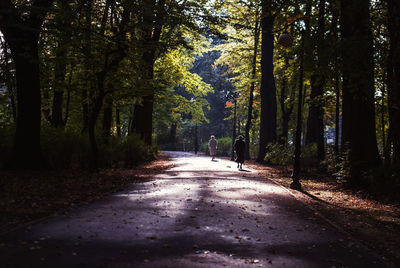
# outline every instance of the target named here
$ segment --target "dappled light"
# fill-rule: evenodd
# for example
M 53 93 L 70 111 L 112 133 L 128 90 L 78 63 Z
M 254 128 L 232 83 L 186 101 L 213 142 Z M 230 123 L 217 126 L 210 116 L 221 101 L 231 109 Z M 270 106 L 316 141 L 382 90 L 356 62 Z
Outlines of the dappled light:
M 366 256 L 361 247 L 355 247 L 351 239 L 339 233 L 331 226 L 323 221 L 291 196 L 284 187 L 258 176 L 258 171 L 248 168 L 250 172 L 245 174 L 234 168 L 229 160 L 221 159 L 217 162 L 211 162 L 209 157 L 171 153 L 174 165 L 152 178 L 135 184 L 129 189 L 116 193 L 105 199 L 71 211 L 64 216 L 47 220 L 42 224 L 35 225 L 20 233 L 16 242 L 14 234 L 5 239 L 8 248 L 18 254 L 26 248 L 30 248 L 23 259 L 12 261 L 21 264 L 40 259 L 42 263 L 48 265 L 58 263 L 63 260 L 72 265 L 80 263 L 89 266 L 94 266 L 100 263 L 108 263 L 112 266 L 126 265 L 155 267 L 169 265 L 176 267 L 217 267 L 221 266 L 238 267 L 253 264 L 265 266 L 272 265 L 295 267 L 300 266 L 317 267 L 323 264 L 337 265 L 343 262 L 352 263 L 351 254 L 364 254 L 362 258 L 354 258 L 354 263 L 360 264 L 379 263 L 378 259 Z M 90 257 L 93 252 L 105 252 L 99 257 Z M 17 241 L 25 241 L 23 247 Z
M 400 1 L 395 0 L 136 0 L 0 0 L 0 266 L 13 267 L 272 267 L 400 267 L 400 60 Z

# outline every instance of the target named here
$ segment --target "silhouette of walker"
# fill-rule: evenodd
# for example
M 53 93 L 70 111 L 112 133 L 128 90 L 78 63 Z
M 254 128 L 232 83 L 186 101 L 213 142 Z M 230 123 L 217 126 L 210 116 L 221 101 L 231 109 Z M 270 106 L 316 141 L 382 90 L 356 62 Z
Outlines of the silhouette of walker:
M 237 168 L 239 168 L 239 170 L 242 170 L 242 166 L 244 162 L 245 146 L 245 142 L 243 138 L 243 136 L 239 135 L 237 140 L 235 141 L 234 145 L 234 149 L 236 153 L 236 156 Z

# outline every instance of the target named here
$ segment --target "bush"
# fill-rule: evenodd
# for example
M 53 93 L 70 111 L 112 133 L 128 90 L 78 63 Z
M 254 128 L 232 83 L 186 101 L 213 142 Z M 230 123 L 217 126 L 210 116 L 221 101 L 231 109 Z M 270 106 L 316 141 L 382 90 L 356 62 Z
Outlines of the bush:
M 321 166 L 318 159 L 317 146 L 317 144 L 316 143 L 312 143 L 305 146 L 302 146 L 302 152 L 301 156 L 302 166 L 306 168 L 320 168 Z
M 264 160 L 268 163 L 279 165 L 288 165 L 293 163 L 293 158 L 294 150 L 293 146 L 271 143 L 267 145 L 267 152 L 265 157 Z
M 82 133 L 70 130 L 57 129 L 49 126 L 43 128 L 41 137 L 42 147 L 42 152 L 50 167 L 57 169 L 75 167 L 85 168 L 90 166 L 91 157 L 91 150 L 89 140 L 86 133 Z M 154 159 L 157 149 L 156 147 L 148 147 L 138 135 L 134 134 L 130 136 L 122 138 L 111 136 L 107 138 L 101 135 L 101 130 L 96 138 L 98 149 L 98 161 L 99 167 L 116 167 L 120 166 L 131 167 L 148 160 Z
M 230 137 L 223 137 L 218 139 L 217 140 L 218 144 L 217 151 L 217 156 L 230 156 L 232 151 L 232 138 Z M 207 156 L 208 155 L 209 155 L 208 141 L 203 143 L 200 146 L 200 151 L 205 152 Z
M 15 129 L 11 127 L 7 127 L 1 128 L 0 126 L 0 168 L 4 167 L 11 160 L 13 152 L 13 141 L 14 137 Z
M 217 140 L 218 144 L 217 155 L 220 156 L 230 156 L 232 151 L 232 138 L 230 137 L 223 137 L 218 139 Z
M 49 167 L 53 169 L 78 168 L 86 168 L 90 166 L 91 157 L 91 150 L 88 135 L 79 130 L 69 129 L 55 128 L 45 123 L 41 130 L 41 149 L 44 160 Z M 151 147 L 146 145 L 142 139 L 137 135 L 132 135 L 127 137 L 121 138 L 113 136 L 106 138 L 101 135 L 100 129 L 96 138 L 98 149 L 98 163 L 99 167 L 107 167 L 120 166 L 131 167 L 143 162 L 154 159 L 158 149 L 156 146 Z M 6 128 L 0 128 L 0 168 L 5 167 L 12 159 L 13 149 L 14 129 L 10 127 Z
M 137 134 L 133 134 L 123 139 L 123 142 L 121 143 L 122 149 L 121 151 L 124 152 L 124 157 L 125 167 L 131 167 L 141 162 L 151 160 L 155 158 L 155 154 L 157 151 L 157 147 L 151 147 L 147 146 L 143 140 Z
M 50 167 L 55 169 L 68 168 L 77 165 L 81 167 L 86 167 L 90 158 L 90 149 L 87 137 L 78 132 L 71 130 L 65 130 L 61 128 L 56 128 L 49 126 L 43 126 L 41 132 L 41 144 L 42 154 Z

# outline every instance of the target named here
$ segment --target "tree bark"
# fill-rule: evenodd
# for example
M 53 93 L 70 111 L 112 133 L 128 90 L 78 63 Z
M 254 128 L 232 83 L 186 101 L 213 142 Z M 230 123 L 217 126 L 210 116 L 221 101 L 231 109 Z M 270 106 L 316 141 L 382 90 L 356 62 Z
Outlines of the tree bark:
M 177 125 L 178 124 L 174 123 L 171 125 L 170 132 L 169 141 L 171 148 L 171 150 L 176 150 L 176 139 Z
M 335 83 L 336 100 L 335 103 L 335 141 L 334 146 L 335 154 L 338 155 L 339 153 L 339 145 L 340 121 L 340 87 L 339 74 L 336 74 Z
M 119 137 L 120 139 L 121 135 L 121 126 L 120 113 L 120 109 L 118 108 L 116 108 L 116 112 L 115 116 L 116 120 L 116 131 L 117 137 Z
M 65 57 L 66 55 L 65 47 L 64 49 L 65 44 L 63 40 L 59 45 L 56 52 L 56 62 L 54 74 L 54 79 L 55 83 L 52 109 L 52 113 L 51 122 L 54 127 L 64 127 L 63 112 L 63 107 L 64 89 L 65 85 L 66 65 L 66 61 Z
M 253 104 L 254 95 L 255 83 L 257 62 L 258 47 L 260 31 L 260 23 L 258 19 L 258 17 L 255 24 L 254 33 L 254 44 L 253 48 L 252 69 L 252 80 L 250 88 L 249 99 L 248 110 L 247 119 L 245 127 L 245 140 L 246 144 L 245 151 L 245 159 L 248 160 L 250 159 L 250 131 L 252 122 Z M 258 13 L 255 15 L 258 16 Z
M 388 24 L 390 43 L 389 57 L 388 82 L 388 89 L 391 101 L 390 108 L 391 119 L 390 123 L 391 133 L 391 139 L 393 146 L 393 155 L 392 160 L 395 167 L 400 171 L 400 124 L 399 126 L 400 118 L 400 64 L 399 60 L 400 56 L 400 35 L 399 31 L 400 27 L 400 2 L 395 0 L 387 0 L 388 8 Z
M 24 168 L 34 169 L 41 168 L 45 166 L 41 153 L 40 144 L 41 104 L 41 94 L 39 64 L 38 47 L 38 43 L 41 27 L 48 8 L 52 5 L 53 0 L 39 1 L 32 1 L 30 8 L 29 19 L 23 20 L 19 12 L 11 1 L 4 0 L 0 2 L 0 28 L 6 41 L 10 47 L 15 66 L 16 74 L 17 100 L 17 117 L 15 139 L 15 158 L 12 164 L 15 168 L 26 169 Z
M 111 96 L 107 96 L 105 100 L 105 106 L 103 110 L 103 123 L 102 121 L 103 127 L 103 135 L 105 138 L 105 142 L 108 142 L 108 139 L 111 135 L 112 120 L 113 104 L 113 100 Z
M 373 47 L 369 7 L 369 2 L 361 0 L 355 0 L 351 1 L 341 1 L 341 25 L 342 47 L 343 71 L 343 82 L 342 86 L 343 96 L 343 143 L 347 152 L 349 157 L 350 177 L 350 183 L 363 184 L 363 172 L 367 171 L 374 167 L 378 166 L 380 162 L 377 145 L 375 121 L 374 92 L 373 51 Z
M 153 80 L 154 76 L 154 63 L 156 59 L 155 55 L 158 44 L 160 40 L 163 23 L 165 0 L 161 0 L 157 3 L 153 0 L 149 3 L 143 5 L 142 47 L 143 51 L 142 58 L 143 66 L 143 83 L 146 88 L 147 94 L 142 98 L 142 102 L 135 105 L 134 112 L 134 116 L 132 124 L 132 128 L 133 132 L 138 133 L 148 146 L 152 144 L 153 118 L 154 94 Z
M 276 125 L 277 127 L 276 118 L 277 110 L 275 81 L 273 71 L 273 54 L 274 46 L 273 31 L 274 17 L 272 13 L 272 0 L 262 0 L 262 17 L 261 21 L 262 37 L 262 41 L 261 48 L 262 52 L 261 67 L 262 72 L 260 93 L 261 99 L 260 126 L 259 152 L 258 154 L 257 161 L 262 162 L 267 151 L 267 143 L 276 143 Z
M 324 121 L 323 123 L 324 112 L 322 100 L 324 91 L 325 77 L 323 68 L 326 68 L 326 57 L 323 50 L 324 43 L 325 21 L 325 0 L 319 0 L 319 7 L 318 24 L 317 35 L 317 42 L 316 46 L 317 54 L 317 63 L 313 74 L 311 77 L 311 95 L 310 93 L 311 102 L 309 106 L 309 112 L 307 124 L 306 137 L 306 144 L 310 144 L 317 143 L 317 157 L 320 162 L 325 159 L 324 129 Z
M 287 106 L 286 103 L 288 85 L 288 82 L 286 77 L 285 75 L 282 79 L 281 84 L 280 99 L 279 97 L 280 103 L 280 108 L 282 116 L 281 121 L 281 132 L 278 141 L 281 144 L 287 144 L 288 140 L 289 126 L 290 117 L 292 113 L 293 109 L 294 94 L 294 90 L 292 90 L 292 92 L 290 102 Z M 288 67 L 289 64 L 287 56 L 285 59 L 285 67 Z
M 64 92 L 66 88 L 65 80 L 67 68 L 67 60 L 66 58 L 70 36 L 71 34 L 69 30 L 70 18 L 70 14 L 69 5 L 67 0 L 63 0 L 59 2 L 61 4 L 59 13 L 56 18 L 56 26 L 62 31 L 58 33 L 58 45 L 56 49 L 56 56 L 54 74 L 54 92 L 53 101 L 51 122 L 54 127 L 64 127 L 66 122 L 63 118 L 63 112 Z

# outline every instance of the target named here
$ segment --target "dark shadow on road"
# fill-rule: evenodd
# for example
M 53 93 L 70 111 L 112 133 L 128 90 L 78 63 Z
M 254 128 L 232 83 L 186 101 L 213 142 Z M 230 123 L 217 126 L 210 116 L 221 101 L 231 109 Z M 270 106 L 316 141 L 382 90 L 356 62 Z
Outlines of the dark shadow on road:
M 57 218 L 27 231 L 10 234 L 4 243 L 8 248 L 0 248 L 7 256 L 0 266 L 13 267 L 125 267 L 129 264 L 134 267 L 248 267 L 255 264 L 264 267 L 367 267 L 377 260 L 362 249 L 353 247 L 349 250 L 347 237 L 339 234 L 299 202 L 274 183 L 263 178 L 241 174 L 234 170 L 181 170 L 172 169 L 152 179 L 136 184 L 130 189 L 115 194 L 109 198 L 80 208 L 63 218 Z M 257 259 L 257 264 L 250 262 Z
M 333 206 L 337 206 L 333 204 L 332 204 L 321 199 L 317 197 L 316 196 L 309 193 L 304 190 L 300 190 L 299 192 L 300 192 L 316 201 L 329 205 Z

